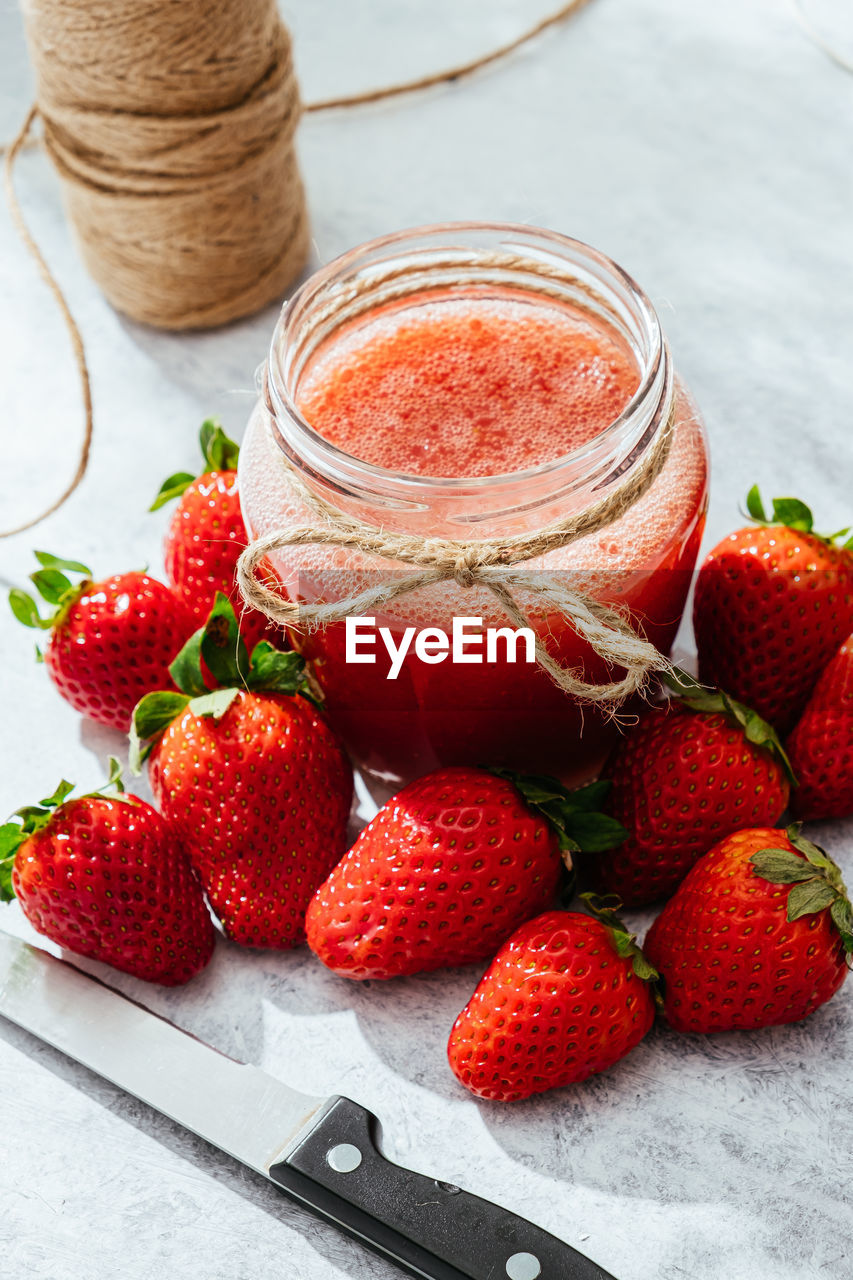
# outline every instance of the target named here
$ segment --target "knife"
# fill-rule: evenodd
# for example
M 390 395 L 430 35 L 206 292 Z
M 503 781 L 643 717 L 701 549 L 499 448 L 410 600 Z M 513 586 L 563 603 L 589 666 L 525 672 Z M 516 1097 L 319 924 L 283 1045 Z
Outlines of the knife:
M 298 1092 L 257 1068 L 224 1055 L 67 962 L 0 932 L 0 1014 L 266 1177 L 291 1199 L 422 1280 L 614 1280 L 611 1274 L 552 1235 L 507 1210 L 449 1184 L 407 1170 L 384 1159 L 378 1147 L 378 1120 L 366 1109 L 345 1097 L 317 1098 Z

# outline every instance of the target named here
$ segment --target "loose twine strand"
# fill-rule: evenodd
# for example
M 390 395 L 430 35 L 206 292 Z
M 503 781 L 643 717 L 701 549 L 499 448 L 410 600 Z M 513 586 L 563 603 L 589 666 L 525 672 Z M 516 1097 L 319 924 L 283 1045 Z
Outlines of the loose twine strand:
M 304 109 L 306 113 L 317 112 L 374 103 L 463 78 L 505 57 L 548 29 L 558 24 L 587 4 L 590 0 L 571 0 L 560 8 L 525 30 L 520 35 L 484 54 L 450 68 L 409 81 L 401 82 L 351 95 L 322 99 L 306 105 Z
M 4 188 L 14 225 L 57 304 L 68 332 L 80 382 L 85 428 L 74 475 L 60 494 L 45 510 L 0 534 L 0 540 L 34 527 L 62 506 L 80 484 L 88 468 L 93 432 L 91 378 L 81 334 L 62 290 L 28 228 L 14 186 L 14 167 L 20 152 L 32 144 L 35 123 L 42 118 L 45 145 L 65 183 L 66 195 L 90 271 L 115 306 L 146 322 L 178 328 L 222 323 L 257 309 L 283 293 L 304 262 L 308 234 L 303 191 L 291 145 L 299 114 L 358 107 L 461 79 L 501 59 L 582 8 L 590 0 L 570 0 L 513 39 L 477 58 L 429 75 L 356 94 L 316 101 L 301 107 L 290 58 L 290 39 L 273 3 L 259 7 L 256 28 L 242 21 L 235 41 L 272 50 L 266 72 L 237 101 L 212 102 L 209 116 L 198 116 L 198 85 L 190 79 L 189 116 L 173 120 L 159 115 L 156 100 L 148 115 L 111 110 L 84 111 L 61 95 L 50 102 L 50 59 L 64 42 L 50 41 L 44 66 L 39 66 L 39 102 L 31 107 L 16 137 L 4 149 Z M 204 308 L 183 307 L 178 314 L 161 315 L 177 285 L 175 271 L 188 248 L 185 225 L 176 227 L 174 215 L 152 232 L 154 243 L 162 246 L 180 230 L 185 234 L 171 267 L 164 272 L 154 307 L 146 297 L 145 262 L 122 232 L 132 200 L 145 199 L 150 212 L 166 171 L 168 194 L 190 198 L 197 222 L 199 189 L 211 188 L 207 206 L 216 211 L 230 183 L 247 198 L 237 200 L 241 218 L 253 209 L 257 234 L 243 237 L 252 246 L 266 237 L 271 247 L 255 271 L 255 286 L 246 287 L 245 262 L 229 298 L 207 298 Z M 95 57 L 100 31 L 98 15 L 92 12 L 90 29 L 83 32 L 74 0 L 54 3 L 75 38 L 90 40 L 83 72 L 94 84 L 100 73 Z M 218 281 L 217 264 L 230 227 L 220 219 L 210 226 L 213 255 L 202 277 Z M 116 292 L 119 259 L 103 252 L 110 234 L 121 245 L 130 268 L 127 292 Z M 129 123 L 141 129 L 139 143 L 122 173 L 110 173 L 106 165 L 123 153 Z M 282 209 L 262 203 L 266 191 L 281 203 L 281 191 L 289 186 L 290 196 Z M 200 61 L 206 78 L 219 59 L 208 56 Z M 125 69 L 132 72 L 134 41 L 128 41 Z M 235 156 L 229 133 L 243 131 Z M 35 61 L 40 62 L 39 40 L 32 38 Z M 94 200 L 100 203 L 100 219 L 91 216 Z M 222 145 L 232 150 L 223 169 Z M 230 48 L 217 51 L 227 64 Z M 119 89 L 126 82 L 114 71 Z M 174 94 L 176 81 L 166 86 Z
M 832 42 L 829 38 L 820 32 L 807 11 L 806 0 L 791 0 L 793 11 L 798 22 L 804 32 L 812 42 L 818 48 L 840 67 L 849 73 L 853 73 L 853 60 Z
M 38 114 L 37 106 L 32 106 L 21 130 L 8 149 L 4 165 L 4 187 L 11 215 L 19 235 L 37 265 L 40 276 L 52 294 L 63 317 L 69 336 L 79 376 L 84 413 L 84 432 L 75 472 L 63 491 L 50 505 L 35 516 L 10 529 L 0 532 L 0 538 L 7 538 L 35 526 L 61 507 L 82 481 L 88 467 L 93 433 L 93 410 L 89 369 L 81 334 L 62 290 L 47 264 L 26 223 L 15 194 L 13 182 L 13 168 L 16 157 L 26 140 Z
M 579 701 L 598 705 L 612 715 L 626 698 L 646 690 L 653 675 L 671 670 L 669 660 L 638 632 L 628 617 L 585 592 L 561 584 L 553 574 L 515 567 L 566 546 L 613 523 L 647 492 L 668 458 L 676 425 L 673 405 L 637 462 L 623 470 L 624 479 L 605 497 L 589 507 L 535 531 L 496 539 L 454 540 L 391 532 L 362 520 L 330 504 L 307 485 L 285 454 L 281 454 L 286 484 L 317 523 L 275 531 L 254 541 L 239 557 L 236 576 L 244 603 L 281 625 L 301 631 L 317 630 L 353 616 L 367 616 L 409 593 L 451 580 L 464 590 L 479 585 L 490 590 L 517 628 L 532 628 L 536 661 L 560 689 Z M 284 597 L 274 580 L 266 581 L 261 570 L 270 555 L 302 545 L 344 548 L 383 560 L 411 566 L 416 571 L 353 593 L 340 600 L 309 603 Z M 626 671 L 620 679 L 593 684 L 576 671 L 559 663 L 546 648 L 531 618 L 520 606 L 516 593 L 521 591 L 534 601 L 530 612 L 541 617 L 551 612 L 565 619 L 603 661 Z M 276 413 L 266 370 L 264 394 L 268 412 Z

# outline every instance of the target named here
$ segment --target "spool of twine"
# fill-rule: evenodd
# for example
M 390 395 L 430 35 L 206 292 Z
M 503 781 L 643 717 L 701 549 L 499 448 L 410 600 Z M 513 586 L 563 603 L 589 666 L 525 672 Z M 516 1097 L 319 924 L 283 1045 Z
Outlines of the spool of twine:
M 273 0 L 154 0 L 120 5 L 113 0 L 22 0 L 46 148 L 60 176 L 65 204 L 87 267 L 113 306 L 133 319 L 172 330 L 214 326 L 248 314 L 282 296 L 304 266 L 308 244 L 308 217 L 294 150 L 294 133 L 301 112 L 288 34 Z

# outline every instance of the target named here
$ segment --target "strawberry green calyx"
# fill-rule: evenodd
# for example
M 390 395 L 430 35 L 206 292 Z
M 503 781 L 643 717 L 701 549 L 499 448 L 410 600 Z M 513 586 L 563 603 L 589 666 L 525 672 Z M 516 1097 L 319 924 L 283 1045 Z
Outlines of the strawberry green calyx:
M 828 535 L 819 534 L 814 528 L 814 521 L 811 509 L 799 499 L 791 497 L 778 497 L 773 499 L 772 515 L 768 516 L 757 485 L 753 485 L 746 497 L 746 507 L 748 515 L 753 522 L 764 526 L 784 526 L 795 531 L 808 534 L 830 545 L 839 543 L 847 550 L 853 549 L 853 537 L 849 526 Z
M 725 715 L 734 725 L 742 729 L 748 742 L 765 750 L 781 764 L 790 784 L 794 787 L 798 785 L 788 756 L 776 731 L 752 709 L 731 697 L 724 691 L 703 686 L 688 673 L 676 667 L 671 672 L 662 674 L 662 680 L 684 706 L 696 712 Z
M 43 618 L 39 605 L 31 595 L 15 587 L 9 593 L 10 608 L 19 622 L 28 627 L 43 630 L 50 630 L 62 622 L 73 605 L 90 584 L 92 573 L 88 566 L 77 561 L 62 559 L 46 552 L 35 551 L 34 554 L 41 568 L 30 575 L 30 579 L 42 600 L 50 606 L 49 612 Z M 74 584 L 66 574 L 83 575 L 81 580 Z
M 611 849 L 625 841 L 629 833 L 623 825 L 600 809 L 610 789 L 610 780 L 597 781 L 573 791 L 566 789 L 556 779 L 545 776 L 522 775 L 509 770 L 495 767 L 488 771 L 511 782 L 519 791 L 527 804 L 549 822 L 557 836 L 560 848 L 564 855 L 582 851 L 592 853 Z M 565 859 L 570 868 L 570 859 Z
M 316 705 L 302 656 L 292 651 L 281 652 L 266 641 L 259 641 L 249 657 L 232 604 L 223 593 L 217 592 L 214 605 L 203 628 L 193 634 L 170 665 L 169 672 L 179 691 L 155 691 L 143 697 L 134 709 L 130 740 L 130 765 L 132 772 L 138 773 L 154 742 L 176 718 L 188 709 L 195 715 L 217 719 L 222 717 L 241 690 L 299 695 Z M 205 682 L 204 666 L 219 687 L 211 690 Z
M 637 977 L 646 982 L 654 983 L 660 980 L 659 972 L 650 964 L 637 941 L 636 935 L 631 933 L 618 914 L 622 904 L 617 897 L 610 895 L 603 897 L 588 892 L 580 895 L 592 915 L 608 928 L 618 954 L 622 957 L 631 959 L 633 969 Z
M 33 834 L 47 825 L 55 814 L 74 790 L 75 784 L 63 779 L 53 794 L 34 805 L 21 808 L 12 815 L 12 819 L 0 827 L 0 901 L 12 901 L 15 896 L 12 881 L 12 871 L 17 853 L 22 844 Z M 115 757 L 109 757 L 109 775 L 106 782 L 87 795 L 102 795 L 111 789 L 119 794 L 123 793 L 122 766 Z
M 853 953 L 853 909 L 839 867 L 821 848 L 802 837 L 800 824 L 794 824 L 787 829 L 788 840 L 803 857 L 799 857 L 789 850 L 769 847 L 753 853 L 750 861 L 757 875 L 771 883 L 791 885 L 787 906 L 787 918 L 789 922 L 829 908 L 831 917 L 839 932 L 849 964 Z
M 203 474 L 214 471 L 221 472 L 236 470 L 239 457 L 239 446 L 227 436 L 218 418 L 209 418 L 204 421 L 199 431 L 199 442 L 205 466 Z M 181 496 L 199 476 L 187 472 L 178 472 L 167 478 L 162 485 L 149 509 L 153 512 L 172 500 Z

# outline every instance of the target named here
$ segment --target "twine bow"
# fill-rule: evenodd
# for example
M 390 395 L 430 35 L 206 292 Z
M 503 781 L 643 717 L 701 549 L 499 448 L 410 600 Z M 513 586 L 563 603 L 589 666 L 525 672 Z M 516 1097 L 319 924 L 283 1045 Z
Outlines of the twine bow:
M 282 453 L 288 485 L 315 518 L 317 523 L 275 531 L 254 541 L 240 556 L 236 575 L 244 602 L 277 623 L 299 631 L 317 630 L 352 616 L 369 615 L 405 594 L 451 580 L 464 590 L 478 585 L 490 590 L 515 626 L 534 630 L 536 660 L 557 686 L 577 700 L 612 708 L 647 686 L 653 674 L 670 670 L 669 660 L 641 635 L 626 614 L 556 580 L 553 573 L 517 568 L 527 561 L 566 546 L 611 524 L 646 492 L 666 462 L 675 429 L 672 409 L 637 462 L 625 470 L 623 482 L 606 497 L 584 510 L 538 530 L 495 540 L 454 540 L 387 531 L 336 508 L 314 492 Z M 287 599 L 258 573 L 268 555 L 288 548 L 321 545 L 344 548 L 412 567 L 415 571 L 351 594 L 338 601 L 307 602 Z M 534 598 L 534 614 L 556 613 L 566 620 L 602 660 L 625 671 L 622 678 L 598 685 L 553 658 L 515 596 L 519 590 Z

